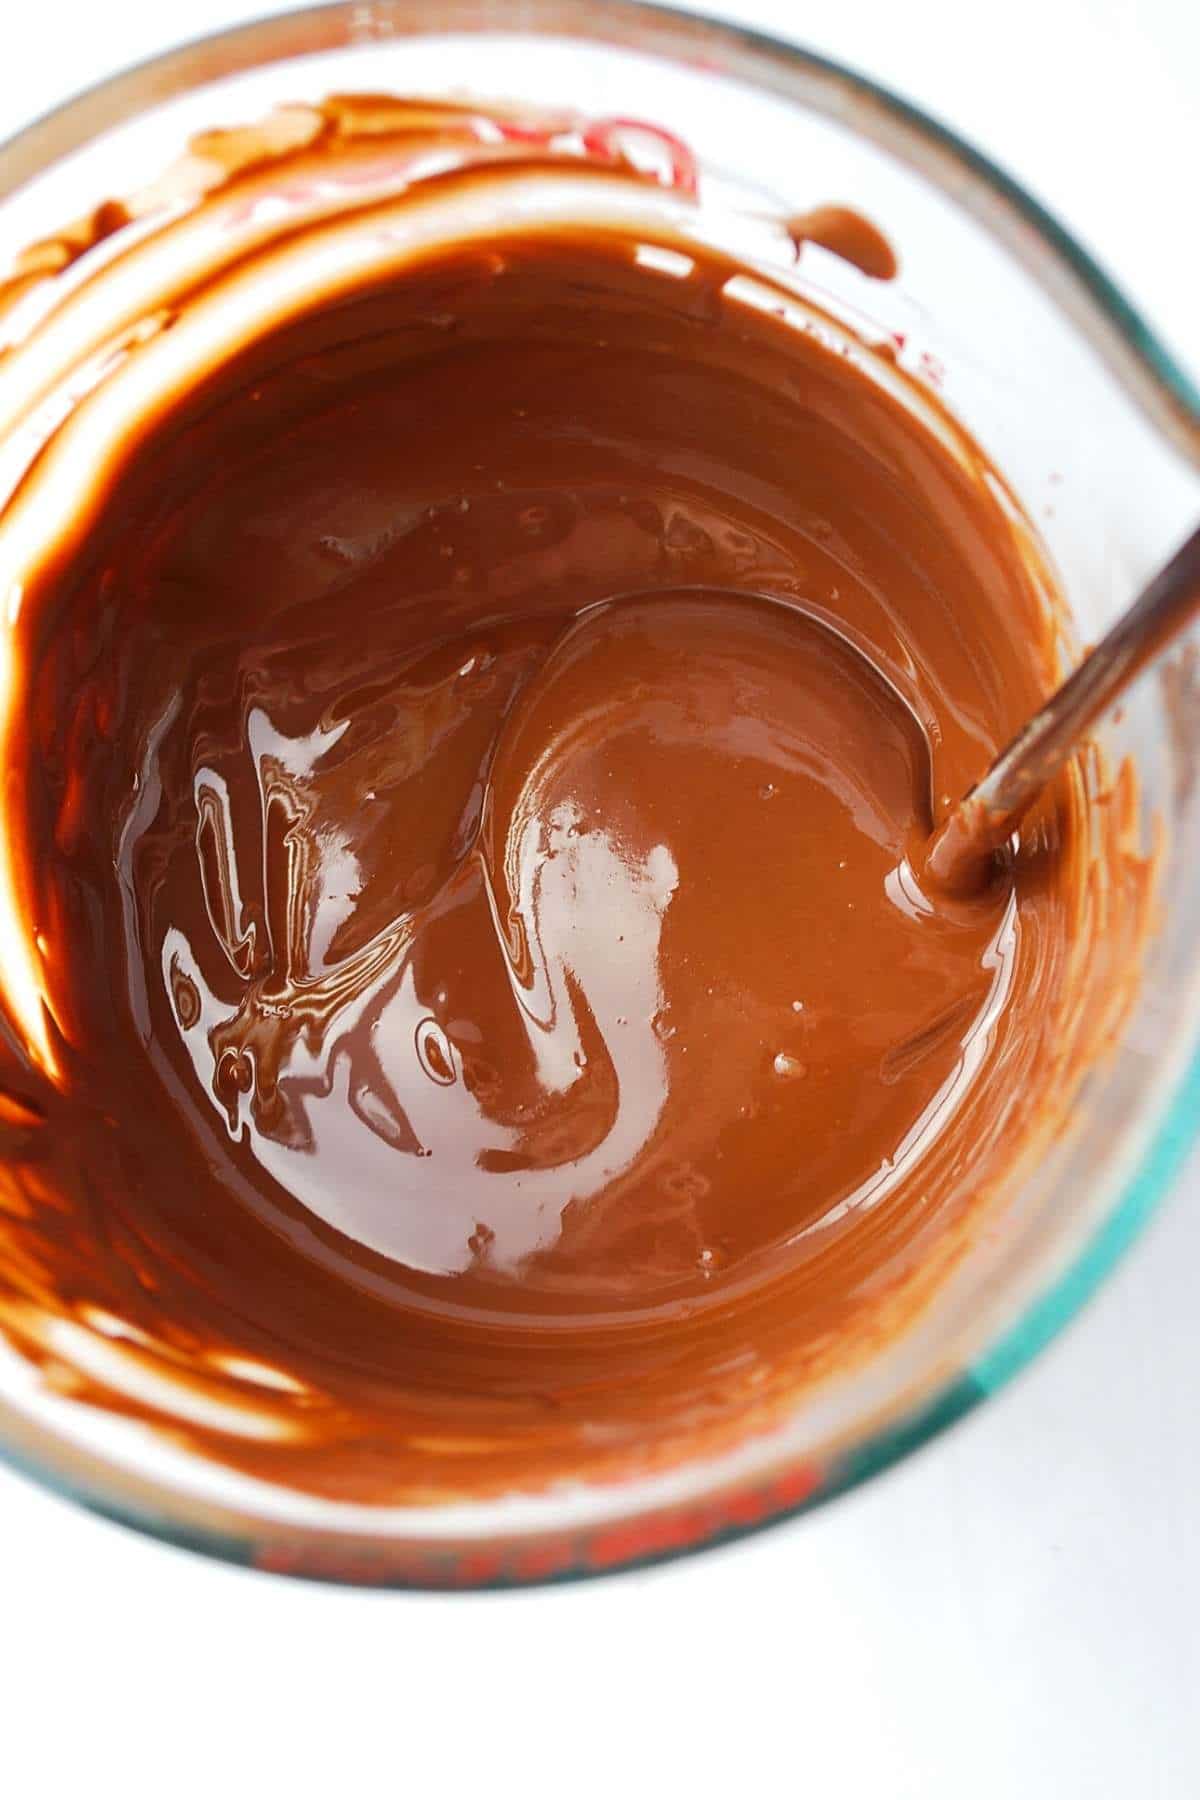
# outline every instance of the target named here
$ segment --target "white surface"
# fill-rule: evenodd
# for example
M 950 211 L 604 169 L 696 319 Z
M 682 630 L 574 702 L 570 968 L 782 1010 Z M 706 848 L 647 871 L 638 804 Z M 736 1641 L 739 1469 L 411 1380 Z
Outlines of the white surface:
M 326 1590 L 232 1571 L 135 1539 L 0 1471 L 0 1793 L 24 1800 L 73 1794 L 201 1796 L 521 1793 L 530 1796 L 813 1794 L 819 1800 L 1188 1800 L 1200 1786 L 1200 1534 L 1193 1527 L 1200 1472 L 1195 1284 L 1200 1265 L 1200 1161 L 1195 1160 L 1173 1204 L 1084 1317 L 1015 1387 L 898 1470 L 811 1518 L 702 1559 L 588 1586 L 504 1596 L 396 1596 Z M 1163 225 L 1161 193 L 1193 205 L 1200 87 L 1200 11 L 1191 0 L 1020 0 L 981 9 L 957 0 L 843 0 L 818 11 L 759 0 L 722 10 L 853 62 L 941 114 L 1002 160 L 1084 236 L 1195 369 L 1200 366 L 1197 236 Z M 9 130 L 79 86 L 174 40 L 268 7 L 184 0 L 168 10 L 136 0 L 69 0 L 40 8 L 20 0 L 0 51 L 0 129 Z

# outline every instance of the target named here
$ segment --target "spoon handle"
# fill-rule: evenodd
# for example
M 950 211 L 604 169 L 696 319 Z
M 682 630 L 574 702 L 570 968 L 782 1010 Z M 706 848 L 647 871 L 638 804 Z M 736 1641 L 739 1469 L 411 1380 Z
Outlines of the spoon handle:
M 1127 687 L 1200 612 L 1200 531 L 1199 527 L 1075 670 L 996 759 L 982 780 L 953 808 L 931 838 L 924 862 L 936 883 L 952 890 L 978 885 L 990 855 L 1009 838 L 1032 803 L 1073 754 L 1090 727 L 1114 705 Z

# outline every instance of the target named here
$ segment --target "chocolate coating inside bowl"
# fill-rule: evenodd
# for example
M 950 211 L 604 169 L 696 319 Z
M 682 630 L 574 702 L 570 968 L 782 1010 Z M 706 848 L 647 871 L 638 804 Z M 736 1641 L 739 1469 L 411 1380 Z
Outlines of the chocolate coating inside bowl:
M 802 1385 L 897 1330 L 1064 1102 L 1080 1037 L 1082 964 L 1093 929 L 1078 784 L 1051 794 L 992 886 L 969 905 L 933 906 L 908 875 L 907 849 L 981 770 L 1054 680 L 1056 648 L 1043 583 L 982 453 L 948 423 L 941 437 L 870 364 L 731 296 L 728 267 L 697 249 L 671 267 L 612 231 L 510 232 L 339 294 L 212 362 L 172 403 L 130 419 L 79 525 L 27 577 L 12 635 L 6 825 L 19 919 L 44 980 L 44 1041 L 22 1043 L 18 1004 L 3 1067 L 7 1260 L 0 1314 L 15 1342 L 84 1397 L 145 1419 L 234 1467 L 322 1494 L 375 1501 L 485 1492 L 668 1462 L 774 1417 Z M 70 1320 L 188 1399 L 177 1408 L 96 1363 L 73 1371 L 45 1319 Z

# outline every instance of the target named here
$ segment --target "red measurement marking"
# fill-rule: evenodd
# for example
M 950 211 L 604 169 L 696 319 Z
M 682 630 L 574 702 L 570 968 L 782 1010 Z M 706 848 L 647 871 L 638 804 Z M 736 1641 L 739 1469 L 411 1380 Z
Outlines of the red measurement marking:
M 590 122 L 583 131 L 584 150 L 590 155 L 611 162 L 625 160 L 647 173 L 654 173 L 663 185 L 690 197 L 695 197 L 698 189 L 698 174 L 695 158 L 685 143 L 663 128 L 632 118 L 611 118 Z M 655 152 L 655 166 L 647 169 L 636 153 L 639 147 Z

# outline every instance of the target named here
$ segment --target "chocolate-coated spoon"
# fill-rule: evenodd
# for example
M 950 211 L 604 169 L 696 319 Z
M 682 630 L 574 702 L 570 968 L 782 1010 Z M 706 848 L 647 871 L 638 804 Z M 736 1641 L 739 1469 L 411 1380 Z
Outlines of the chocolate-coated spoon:
M 981 886 L 996 850 L 1008 840 L 1047 783 L 1061 770 L 1097 719 L 1112 707 L 1128 686 L 1200 612 L 1200 531 L 1199 527 L 1077 668 L 998 756 L 984 777 L 953 808 L 928 841 L 923 872 L 941 889 L 961 893 Z

